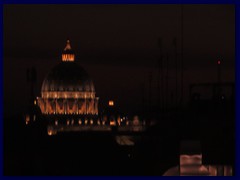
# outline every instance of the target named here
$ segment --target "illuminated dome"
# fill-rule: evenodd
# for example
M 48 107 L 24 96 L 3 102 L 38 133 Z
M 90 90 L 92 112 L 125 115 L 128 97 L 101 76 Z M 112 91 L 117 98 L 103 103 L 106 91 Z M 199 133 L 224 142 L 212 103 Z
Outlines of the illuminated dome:
M 62 53 L 62 62 L 61 62 L 49 72 L 43 82 L 41 92 L 41 97 L 38 97 L 38 104 L 43 114 L 59 114 L 94 115 L 98 115 L 98 97 L 95 97 L 95 90 L 93 82 L 85 70 L 81 67 L 75 62 L 75 55 L 71 48 L 69 39 L 67 43 Z
M 74 62 L 62 62 L 52 69 L 43 82 L 41 91 L 43 92 L 41 93 L 48 92 L 70 92 L 93 92 L 95 91 L 93 83 L 86 71 L 81 67 L 79 66 Z

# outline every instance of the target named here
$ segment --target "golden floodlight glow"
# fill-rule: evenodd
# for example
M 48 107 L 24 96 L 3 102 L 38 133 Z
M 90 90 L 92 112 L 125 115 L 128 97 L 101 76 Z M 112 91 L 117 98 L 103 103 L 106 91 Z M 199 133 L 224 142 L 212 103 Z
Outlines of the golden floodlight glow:
M 77 114 L 84 115 L 90 115 L 90 117 L 98 114 L 98 97 L 95 97 L 95 93 L 94 84 L 89 79 L 90 77 L 81 72 L 85 70 L 73 63 L 63 62 L 61 66 L 57 66 L 51 70 L 50 75 L 47 75 L 42 84 L 41 97 L 38 97 L 34 102 L 34 98 L 31 102 L 38 106 L 40 109 L 42 114 L 51 115 L 73 115 Z M 67 40 L 66 46 L 62 52 L 62 61 L 74 61 L 75 56 L 70 44 L 70 40 Z M 76 122 L 72 122 L 70 118 L 66 125 L 78 123 Z M 80 123 L 84 124 L 84 120 Z M 79 71 L 80 73 L 74 73 Z M 73 73 L 69 72 L 73 71 Z M 66 69 L 63 71 L 61 70 Z M 90 118 L 89 123 L 90 125 Z
M 110 126 L 115 126 L 116 124 L 116 122 L 114 121 L 110 121 Z
M 26 125 L 29 124 L 30 120 L 30 115 L 27 114 L 25 120 Z
M 53 135 L 53 134 L 52 130 L 48 130 L 48 134 L 49 136 Z
M 109 102 L 109 106 L 114 106 L 114 101 L 110 100 Z

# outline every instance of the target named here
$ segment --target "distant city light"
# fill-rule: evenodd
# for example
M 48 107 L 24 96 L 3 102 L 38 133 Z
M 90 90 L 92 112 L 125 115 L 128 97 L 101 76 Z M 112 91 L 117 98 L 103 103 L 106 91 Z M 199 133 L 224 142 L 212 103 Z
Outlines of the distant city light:
M 109 106 L 114 106 L 114 101 L 110 100 L 109 102 Z
M 29 124 L 30 120 L 30 115 L 27 114 L 25 120 L 26 125 Z
M 221 63 L 221 61 L 219 60 L 217 62 L 219 66 Z
M 113 120 L 110 121 L 110 126 L 115 126 L 116 124 L 117 123 Z
M 48 130 L 48 135 L 51 136 L 53 134 L 51 130 Z

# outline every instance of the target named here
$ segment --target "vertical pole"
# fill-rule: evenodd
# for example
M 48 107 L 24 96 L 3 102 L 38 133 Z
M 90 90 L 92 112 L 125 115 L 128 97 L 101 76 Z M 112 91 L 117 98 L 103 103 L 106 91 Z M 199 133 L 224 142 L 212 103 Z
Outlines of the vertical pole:
M 217 97 L 219 100 L 221 93 L 221 61 L 219 60 L 217 61 L 218 73 L 218 83 L 217 88 L 218 86 L 217 90 L 218 89 L 217 93 Z
M 177 59 L 178 61 L 177 56 L 177 45 L 176 38 L 174 38 L 173 42 L 174 48 L 175 62 L 175 69 L 176 67 L 175 72 L 175 79 L 176 77 L 175 82 L 175 105 L 177 108 L 178 96 L 178 64 Z
M 182 106 L 183 96 L 183 57 L 184 59 L 183 52 L 183 4 L 181 4 L 181 100 L 180 102 Z
M 161 97 L 162 103 L 161 102 L 162 105 L 162 111 L 164 114 L 164 89 L 165 91 L 164 84 L 164 71 L 163 64 L 164 66 L 163 60 L 163 56 L 161 56 L 160 66 L 161 70 L 160 68 L 161 72 L 161 91 L 162 89 L 161 93 L 162 99 Z
M 144 84 L 141 85 L 142 93 L 141 91 L 142 97 L 142 112 L 144 118 L 145 116 L 145 89 Z
M 151 113 L 151 107 L 152 109 L 151 104 L 151 98 L 152 100 L 151 94 L 152 90 L 151 92 L 152 88 L 152 72 L 150 72 L 149 75 L 149 104 L 148 113 L 150 117 Z
M 158 60 L 158 77 L 157 82 L 158 90 L 157 88 L 158 92 L 157 94 L 158 96 L 158 100 L 157 105 L 158 103 L 158 108 L 160 107 L 161 110 L 161 104 L 160 106 L 161 102 L 162 97 L 163 98 L 161 93 L 162 89 L 160 87 L 160 81 L 161 69 L 162 53 L 162 42 L 161 38 L 159 38 L 158 43 L 159 48 L 159 52 L 160 56 Z
M 166 59 L 167 57 L 166 62 L 166 95 L 165 93 L 166 99 L 166 103 L 165 108 L 166 106 L 166 112 L 168 109 L 168 94 L 169 96 L 168 89 L 168 65 L 169 57 L 167 53 L 167 55 Z

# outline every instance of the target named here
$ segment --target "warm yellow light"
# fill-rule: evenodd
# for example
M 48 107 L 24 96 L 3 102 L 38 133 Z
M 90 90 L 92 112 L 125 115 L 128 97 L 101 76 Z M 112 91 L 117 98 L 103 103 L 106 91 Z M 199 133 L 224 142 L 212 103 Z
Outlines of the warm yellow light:
M 50 137 L 53 133 L 51 130 L 48 130 L 48 134 Z
M 75 59 L 75 55 L 73 54 L 62 54 L 62 61 L 74 61 Z
M 115 126 L 116 125 L 115 121 L 110 121 L 110 126 Z
M 37 103 L 36 99 L 35 101 L 34 99 L 34 105 L 38 104 Z
M 109 102 L 109 106 L 114 106 L 114 101 L 110 100 Z
M 27 114 L 25 120 L 26 126 L 30 121 L 30 115 Z

